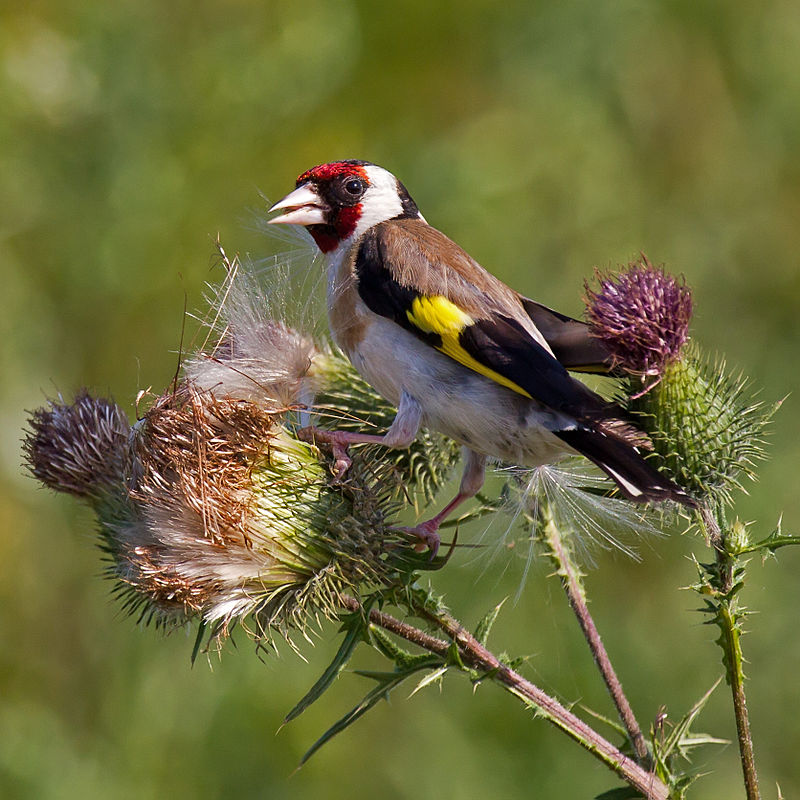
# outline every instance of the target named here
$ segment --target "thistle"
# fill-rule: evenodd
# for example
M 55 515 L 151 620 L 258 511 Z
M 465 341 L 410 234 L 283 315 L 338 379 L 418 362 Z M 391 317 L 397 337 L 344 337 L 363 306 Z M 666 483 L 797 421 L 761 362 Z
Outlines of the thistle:
M 395 509 L 382 492 L 356 471 L 345 487 L 331 487 L 326 468 L 313 447 L 296 439 L 278 414 L 246 401 L 218 398 L 185 382 L 175 392 L 159 397 L 140 422 L 127 430 L 122 411 L 111 403 L 82 394 L 73 406 L 59 403 L 34 413 L 26 446 L 30 469 L 52 488 L 88 499 L 98 514 L 103 548 L 111 558 L 110 574 L 117 580 L 127 608 L 159 623 L 180 622 L 196 617 L 214 625 L 216 635 L 224 635 L 232 623 L 251 615 L 263 636 L 304 628 L 316 614 L 334 615 L 342 591 L 357 592 L 359 586 L 389 582 L 406 564 L 402 538 L 388 526 L 387 515 Z M 54 451 L 60 455 L 48 472 L 42 465 Z M 114 436 L 108 437 L 108 417 L 115 421 Z M 95 454 L 92 463 L 84 455 Z
M 55 402 L 32 413 L 24 450 L 31 473 L 49 487 L 88 500 L 98 515 L 102 546 L 112 561 L 109 570 L 128 609 L 164 625 L 196 618 L 211 626 L 212 636 L 223 637 L 234 624 L 249 618 L 260 638 L 304 629 L 314 618 L 338 614 L 343 594 L 407 581 L 412 570 L 438 567 L 443 562 L 415 554 L 402 533 L 391 526 L 403 485 L 427 497 L 444 477 L 456 454 L 452 446 L 426 450 L 427 439 L 402 456 L 374 448 L 356 452 L 345 482 L 332 484 L 325 455 L 296 435 L 311 419 L 345 415 L 352 424 L 384 424 L 392 410 L 365 384 L 342 357 L 277 319 L 236 262 L 226 262 L 225 303 L 216 308 L 205 346 L 185 362 L 185 379 L 157 398 L 133 427 L 116 404 L 81 392 L 73 403 Z M 314 403 L 318 392 L 325 404 Z
M 597 291 L 591 290 L 587 283 L 585 299 L 588 320 L 594 336 L 603 342 L 611 355 L 611 368 L 621 367 L 630 375 L 639 375 L 644 383 L 648 380 L 659 379 L 668 365 L 677 361 L 688 338 L 688 329 L 693 307 L 691 292 L 682 280 L 670 275 L 661 267 L 655 267 L 643 254 L 640 261 L 629 264 L 626 270 L 615 275 L 595 271 L 600 285 Z
M 724 362 L 713 362 L 701 356 L 695 347 L 687 346 L 692 304 L 691 292 L 684 283 L 643 257 L 615 276 L 598 274 L 599 290 L 586 290 L 587 316 L 595 336 L 602 340 L 612 355 L 613 367 L 625 377 L 618 401 L 631 415 L 636 425 L 649 435 L 658 467 L 694 497 L 718 505 L 730 503 L 733 489 L 742 488 L 741 477 L 752 476 L 753 462 L 762 457 L 763 431 L 776 407 L 753 401 L 746 381 L 726 373 Z

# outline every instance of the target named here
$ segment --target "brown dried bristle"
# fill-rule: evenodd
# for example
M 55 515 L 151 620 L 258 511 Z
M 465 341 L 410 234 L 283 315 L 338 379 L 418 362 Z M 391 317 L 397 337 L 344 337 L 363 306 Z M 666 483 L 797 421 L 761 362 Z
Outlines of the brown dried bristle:
M 135 448 L 141 476 L 132 492 L 133 498 L 150 505 L 167 502 L 170 506 L 179 494 L 186 508 L 202 517 L 204 536 L 217 544 L 231 542 L 251 544 L 246 533 L 246 516 L 253 497 L 251 479 L 253 467 L 269 461 L 269 449 L 276 425 L 276 415 L 252 403 L 217 397 L 187 382 L 181 385 L 175 393 L 161 397 L 145 415 L 143 434 L 138 437 Z

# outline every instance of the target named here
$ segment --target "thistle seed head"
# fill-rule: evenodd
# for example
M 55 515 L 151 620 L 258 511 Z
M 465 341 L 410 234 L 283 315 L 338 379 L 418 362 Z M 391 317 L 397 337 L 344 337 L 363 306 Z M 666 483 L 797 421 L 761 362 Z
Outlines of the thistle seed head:
M 99 518 L 102 541 L 126 608 L 159 623 L 200 617 L 220 637 L 235 623 L 249 617 L 261 637 L 302 629 L 318 617 L 338 613 L 342 592 L 406 581 L 414 570 L 437 568 L 444 561 L 413 552 L 406 537 L 387 522 L 417 487 L 426 496 L 442 483 L 457 455 L 456 447 L 429 436 L 400 454 L 380 448 L 353 448 L 353 464 L 344 481 L 333 485 L 324 454 L 295 435 L 298 427 L 314 420 L 325 427 L 363 430 L 371 425 L 386 429 L 396 411 L 363 382 L 346 359 L 326 345 L 318 345 L 275 313 L 269 291 L 283 292 L 282 286 L 261 287 L 250 272 L 222 254 L 228 271 L 207 324 L 209 335 L 198 353 L 185 360 L 186 378 L 154 402 L 132 429 L 119 407 L 83 394 L 71 405 L 59 403 L 33 413 L 25 452 L 33 474 L 49 486 L 90 500 Z

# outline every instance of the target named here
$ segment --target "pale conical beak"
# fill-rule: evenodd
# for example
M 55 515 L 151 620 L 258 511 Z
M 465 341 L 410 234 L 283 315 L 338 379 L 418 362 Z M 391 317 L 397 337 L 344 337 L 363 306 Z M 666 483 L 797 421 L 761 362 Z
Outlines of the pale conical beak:
M 270 212 L 286 209 L 286 213 L 269 220 L 269 224 L 292 224 L 305 226 L 309 225 L 322 224 L 326 223 L 325 214 L 329 209 L 314 189 L 304 184 L 273 205 L 269 210 Z

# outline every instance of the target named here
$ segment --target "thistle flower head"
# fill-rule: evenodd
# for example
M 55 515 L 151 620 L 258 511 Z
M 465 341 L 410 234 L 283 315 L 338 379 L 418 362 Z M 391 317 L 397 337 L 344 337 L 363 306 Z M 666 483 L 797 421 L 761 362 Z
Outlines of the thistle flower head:
M 345 486 L 331 486 L 326 466 L 313 446 L 296 439 L 282 414 L 249 401 L 218 397 L 186 381 L 174 391 L 159 397 L 133 429 L 123 429 L 124 413 L 112 404 L 81 395 L 74 406 L 59 404 L 49 411 L 35 411 L 26 451 L 31 469 L 52 487 L 91 500 L 98 515 L 103 548 L 111 558 L 110 575 L 117 580 L 126 608 L 161 623 L 198 617 L 213 625 L 216 636 L 225 635 L 231 624 L 250 616 L 262 637 L 303 628 L 318 615 L 334 614 L 341 592 L 392 581 L 398 572 L 420 561 L 386 520 L 396 507 L 356 466 Z M 69 439 L 43 435 L 53 428 L 71 433 Z M 109 419 L 115 421 L 114 436 L 109 437 Z M 64 451 L 57 448 L 65 440 L 71 446 Z
M 653 446 L 650 457 L 659 468 L 696 499 L 719 504 L 730 503 L 733 490 L 741 487 L 742 476 L 753 476 L 753 463 L 763 456 L 763 430 L 775 408 L 752 401 L 746 380 L 727 374 L 725 364 L 701 358 L 695 348 L 686 347 L 692 304 L 691 290 L 680 280 L 653 266 L 645 256 L 617 276 L 598 275 L 600 286 L 597 291 L 586 290 L 587 314 L 594 335 L 602 340 L 613 357 L 613 366 L 622 368 L 629 374 L 616 401 L 629 411 L 634 424 L 648 436 Z
M 219 398 L 185 383 L 177 394 L 160 398 L 143 420 L 134 437 L 137 478 L 130 494 L 139 512 L 138 519 L 126 530 L 120 553 L 124 581 L 160 609 L 187 615 L 196 613 L 225 627 L 233 620 L 252 614 L 262 632 L 303 627 L 310 615 L 334 613 L 337 595 L 346 588 L 355 591 L 360 583 L 387 581 L 392 567 L 387 551 L 399 544 L 386 522 L 387 507 L 380 495 L 355 475 L 347 491 L 330 485 L 325 467 L 312 447 L 296 439 L 283 424 L 283 416 L 247 401 Z
M 312 339 L 287 322 L 280 312 L 281 304 L 276 300 L 289 291 L 279 275 L 274 275 L 270 289 L 277 298 L 268 292 L 259 284 L 253 271 L 245 268 L 237 258 L 229 259 L 220 246 L 221 259 L 226 272 L 225 280 L 214 289 L 210 311 L 203 323 L 207 333 L 205 340 L 197 352 L 188 356 L 184 362 L 185 374 L 195 385 L 217 396 L 251 401 L 267 408 L 282 409 L 312 401 L 316 388 L 311 369 L 312 363 L 319 352 Z
M 82 390 L 71 404 L 64 402 L 62 398 L 32 412 L 29 419 L 29 428 L 23 442 L 23 449 L 28 467 L 33 476 L 50 488 L 93 501 L 115 486 L 123 483 L 126 470 L 126 450 L 130 429 L 126 415 L 112 401 L 94 397 Z
M 595 272 L 600 287 L 595 292 L 586 284 L 587 319 L 592 329 L 592 334 L 604 343 L 611 355 L 614 367 L 620 367 L 631 373 L 652 378 L 660 376 L 667 365 L 676 361 L 688 339 L 688 329 L 692 311 L 691 291 L 682 280 L 670 275 L 661 267 L 655 267 L 643 254 L 639 261 L 630 264 L 626 270 L 618 274 Z

